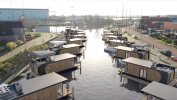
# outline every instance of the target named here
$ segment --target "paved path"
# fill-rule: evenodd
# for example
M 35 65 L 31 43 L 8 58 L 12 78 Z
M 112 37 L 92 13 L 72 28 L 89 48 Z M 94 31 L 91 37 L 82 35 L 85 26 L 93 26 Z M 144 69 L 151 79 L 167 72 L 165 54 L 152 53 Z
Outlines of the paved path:
M 161 50 L 164 49 L 170 49 L 171 50 L 173 55 L 177 56 L 177 49 L 173 47 L 167 45 L 159 42 L 157 41 L 155 40 L 157 39 L 154 39 L 146 35 L 140 33 L 136 31 L 131 28 L 127 28 L 129 27 L 125 28 L 126 31 L 132 35 L 134 35 L 138 37 L 138 39 L 143 40 L 145 42 L 155 46 L 157 48 Z
M 25 50 L 25 48 L 28 49 L 32 47 L 33 46 L 42 44 L 56 37 L 58 35 L 51 33 L 42 33 L 41 36 L 30 41 L 29 41 L 26 43 L 18 47 L 11 51 L 6 54 L 4 54 L 4 55 L 0 57 L 0 62 L 2 62 L 10 58 L 11 57 L 15 56 L 16 54 L 20 53 L 20 52 Z
M 150 58 L 150 60 L 161 63 L 166 64 L 173 65 L 171 66 L 177 67 L 177 62 L 175 62 L 169 59 L 165 56 L 164 55 L 160 55 L 160 60 L 158 55 L 159 53 L 159 48 L 155 48 L 151 47 L 149 48 L 151 53 Z M 129 39 L 127 40 L 130 41 L 138 43 L 143 42 L 138 40 L 137 40 L 131 37 L 126 34 L 123 35 L 125 36 Z

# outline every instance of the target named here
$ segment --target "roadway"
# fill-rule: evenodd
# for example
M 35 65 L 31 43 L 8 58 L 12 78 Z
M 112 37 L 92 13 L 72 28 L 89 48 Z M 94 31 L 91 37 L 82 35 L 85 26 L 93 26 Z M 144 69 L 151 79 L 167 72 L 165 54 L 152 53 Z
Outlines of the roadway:
M 159 50 L 161 49 L 154 47 L 150 46 L 152 47 L 149 47 L 151 53 L 150 56 L 150 60 L 156 62 L 165 64 L 175 66 L 173 67 L 177 67 L 177 62 L 175 62 L 170 59 L 169 59 L 165 56 L 161 54 L 160 54 Z M 146 43 L 148 42 L 142 42 L 144 41 L 137 40 L 127 34 L 122 35 L 125 36 L 129 39 L 127 40 L 130 41 L 137 43 L 143 43 L 141 42 Z M 135 35 L 134 33 L 133 35 Z M 141 37 L 140 35 L 139 37 Z M 145 37 L 147 37 L 146 35 Z
M 26 49 L 26 50 L 36 45 L 40 45 L 47 42 L 48 41 L 56 37 L 57 37 L 57 35 L 52 33 L 41 33 L 41 36 L 32 40 L 27 42 L 22 45 L 7 53 L 0 57 L 0 62 L 2 62 L 10 58 L 23 51 Z
M 141 34 L 141 33 L 134 30 L 130 27 L 131 28 L 127 27 L 125 28 L 124 28 L 129 34 L 137 36 L 138 38 L 139 39 L 144 42 L 150 44 L 155 47 L 159 49 L 160 50 L 166 49 L 170 49 L 171 50 L 173 55 L 176 56 L 177 56 L 177 49 L 173 47 L 169 46 L 158 41 L 157 40 L 157 39 L 152 38 L 144 34 Z

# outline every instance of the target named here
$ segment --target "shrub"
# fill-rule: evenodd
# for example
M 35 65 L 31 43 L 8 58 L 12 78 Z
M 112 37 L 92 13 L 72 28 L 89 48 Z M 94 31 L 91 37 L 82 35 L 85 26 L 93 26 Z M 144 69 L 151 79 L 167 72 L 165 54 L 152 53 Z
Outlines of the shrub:
M 17 40 L 16 43 L 18 45 L 20 45 L 24 43 L 23 41 L 19 40 Z
M 12 75 L 18 72 L 25 66 L 28 64 L 31 58 L 29 57 L 27 52 L 24 52 L 20 53 L 1 63 L 0 64 L 0 80 L 3 81 L 5 80 Z
M 25 36 L 30 36 L 32 35 L 28 32 L 25 32 Z
M 6 45 L 9 50 L 12 50 L 18 45 L 14 42 L 8 42 Z
M 162 40 L 163 41 L 170 44 L 172 43 L 171 39 L 169 39 L 165 37 L 163 37 Z
M 177 45 L 177 39 L 176 39 L 171 42 L 175 45 Z
M 36 37 L 40 37 L 42 35 L 40 33 L 36 33 L 35 36 Z

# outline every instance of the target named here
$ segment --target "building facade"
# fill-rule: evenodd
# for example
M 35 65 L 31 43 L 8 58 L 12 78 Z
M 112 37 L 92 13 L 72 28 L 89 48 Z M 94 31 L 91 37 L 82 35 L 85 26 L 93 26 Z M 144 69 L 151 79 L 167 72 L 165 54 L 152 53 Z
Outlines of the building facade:
M 168 22 L 169 20 L 169 18 L 165 16 L 161 17 L 163 16 L 142 16 L 140 22 L 140 28 L 143 29 L 147 29 L 148 28 L 155 29 L 153 28 L 158 29 L 162 29 L 162 28 L 163 24 L 162 26 L 163 22 Z
M 173 31 L 177 31 L 177 23 L 171 22 L 164 22 L 164 30 L 169 32 Z
M 21 21 L 0 21 L 0 42 L 6 42 L 20 40 L 24 41 L 25 38 L 24 33 L 25 35 L 24 27 Z
M 37 24 L 42 22 L 43 20 L 47 20 L 49 17 L 49 9 L 29 9 L 13 8 L 0 8 L 0 21 L 24 21 L 24 20 L 30 23 L 37 23 Z M 36 27 L 36 32 L 50 32 L 50 28 L 48 27 L 42 28 L 45 30 L 37 29 L 40 27 Z M 27 28 L 25 24 L 24 23 L 24 27 Z M 29 22 L 30 21 L 32 22 Z
M 19 9 L 11 8 L 13 9 L 9 8 L 0 8 L 0 14 L 1 18 L 0 16 L 0 21 L 18 21 L 25 18 L 27 19 L 36 20 L 47 19 L 49 16 L 49 9 Z

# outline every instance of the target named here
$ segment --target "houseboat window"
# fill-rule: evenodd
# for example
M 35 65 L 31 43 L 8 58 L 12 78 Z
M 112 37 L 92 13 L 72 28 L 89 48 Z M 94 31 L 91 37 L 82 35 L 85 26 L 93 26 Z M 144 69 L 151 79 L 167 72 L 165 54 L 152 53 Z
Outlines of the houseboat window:
M 140 77 L 143 77 L 143 69 L 140 69 Z
M 126 53 L 126 58 L 130 57 L 130 53 Z
M 147 74 L 147 70 L 142 71 L 145 72 L 143 74 L 143 78 L 146 78 Z
M 146 78 L 147 74 L 147 70 L 143 69 L 140 69 L 140 77 L 145 78 Z

